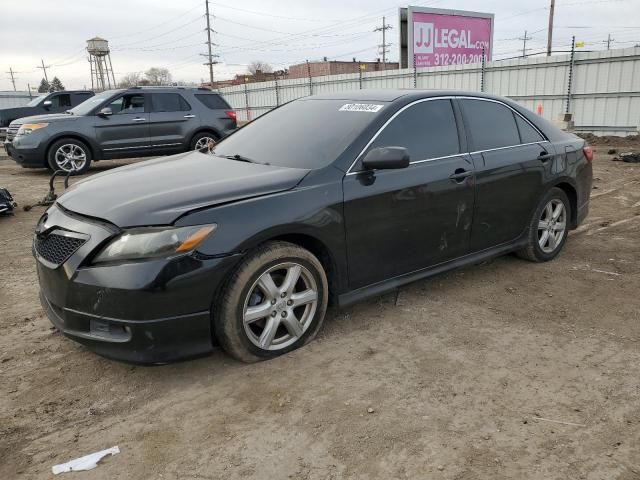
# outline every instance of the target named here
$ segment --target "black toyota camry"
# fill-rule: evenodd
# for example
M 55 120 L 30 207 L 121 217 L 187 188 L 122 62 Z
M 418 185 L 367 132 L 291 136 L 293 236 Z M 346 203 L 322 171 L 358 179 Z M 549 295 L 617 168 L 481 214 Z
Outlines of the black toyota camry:
M 71 187 L 39 220 L 34 241 L 42 303 L 53 324 L 69 337 L 108 357 L 139 363 L 161 363 L 206 353 L 219 344 L 235 358 L 248 362 L 275 357 L 310 342 L 321 327 L 329 305 L 342 306 L 431 275 L 512 252 L 537 263 L 553 259 L 563 247 L 569 234 L 587 215 L 592 178 L 592 150 L 582 139 L 563 131 L 508 99 L 469 92 L 433 91 L 366 90 L 299 99 L 270 111 L 218 143 L 210 154 L 193 152 L 131 165 L 95 175 Z

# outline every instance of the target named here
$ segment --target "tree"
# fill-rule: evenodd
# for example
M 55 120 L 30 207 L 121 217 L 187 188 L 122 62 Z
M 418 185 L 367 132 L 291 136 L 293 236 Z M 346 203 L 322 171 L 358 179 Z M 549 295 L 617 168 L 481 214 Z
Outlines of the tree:
M 60 81 L 57 76 L 55 76 L 52 81 L 50 85 L 49 91 L 51 92 L 55 92 L 64 91 L 65 89 L 64 85 Z
M 248 69 L 251 75 L 255 75 L 259 71 L 263 73 L 271 73 L 273 70 L 272 66 L 267 63 L 263 61 L 258 60 L 254 60 L 249 64 Z
M 48 93 L 50 89 L 50 85 L 48 81 L 44 78 L 43 77 L 38 88 L 38 93 Z
M 150 85 L 160 86 L 167 85 L 171 85 L 172 76 L 168 69 L 164 68 L 153 67 L 148 70 L 144 73 Z
M 127 88 L 137 86 L 141 84 L 141 76 L 139 72 L 133 72 L 126 75 L 120 80 L 119 85 L 120 88 Z

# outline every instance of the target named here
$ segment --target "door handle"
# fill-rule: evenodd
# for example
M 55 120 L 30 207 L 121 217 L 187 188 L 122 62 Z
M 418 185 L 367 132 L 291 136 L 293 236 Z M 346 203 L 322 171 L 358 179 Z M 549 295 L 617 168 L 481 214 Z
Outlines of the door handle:
M 538 157 L 538 158 L 541 162 L 545 162 L 553 158 L 554 156 L 554 155 L 545 151 L 542 151 Z
M 449 178 L 453 181 L 458 182 L 456 183 L 461 183 L 467 178 L 474 174 L 471 170 L 466 170 L 462 168 L 459 168 L 455 170 L 455 172 Z
M 195 115 L 191 114 L 186 114 L 188 115 L 184 115 L 184 118 L 190 119 L 191 118 L 195 118 Z
M 143 122 L 147 120 L 143 118 L 142 118 L 135 118 L 131 121 L 136 122 Z

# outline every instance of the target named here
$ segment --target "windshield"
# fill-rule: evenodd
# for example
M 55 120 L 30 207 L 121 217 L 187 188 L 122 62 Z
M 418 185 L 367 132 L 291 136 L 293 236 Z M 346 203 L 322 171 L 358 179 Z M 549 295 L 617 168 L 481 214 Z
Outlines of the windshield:
M 221 156 L 240 156 L 260 163 L 294 168 L 317 169 L 331 164 L 351 143 L 377 115 L 384 106 L 383 102 L 369 102 L 365 105 L 346 100 L 329 100 L 312 99 L 293 101 L 258 118 L 216 145 L 213 154 Z
M 112 90 L 110 91 L 105 91 L 94 96 L 89 98 L 75 107 L 68 111 L 75 115 L 86 115 L 90 112 L 97 106 L 111 97 L 117 92 Z
M 48 94 L 44 94 L 36 97 L 26 104 L 26 106 L 31 107 L 37 106 L 44 98 L 48 96 Z

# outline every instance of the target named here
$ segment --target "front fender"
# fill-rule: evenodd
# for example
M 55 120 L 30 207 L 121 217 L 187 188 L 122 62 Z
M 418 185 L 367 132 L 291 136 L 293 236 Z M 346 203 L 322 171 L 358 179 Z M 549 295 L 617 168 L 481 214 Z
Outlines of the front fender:
M 198 248 L 199 252 L 206 255 L 223 255 L 248 251 L 267 241 L 284 236 L 301 235 L 312 238 L 323 245 L 330 253 L 335 266 L 338 279 L 346 278 L 346 254 L 342 194 L 342 188 L 340 182 L 331 183 L 304 188 L 299 188 L 275 194 L 249 199 L 191 213 L 181 218 L 175 223 L 177 226 L 215 223 L 219 226 L 215 233 Z

